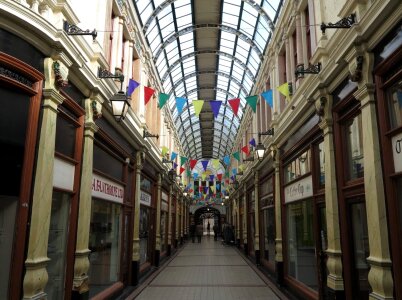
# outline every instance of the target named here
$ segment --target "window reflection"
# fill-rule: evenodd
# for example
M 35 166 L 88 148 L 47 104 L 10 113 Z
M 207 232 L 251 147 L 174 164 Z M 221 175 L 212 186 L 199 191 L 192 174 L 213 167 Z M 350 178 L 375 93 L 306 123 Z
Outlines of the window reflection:
M 324 143 L 322 142 L 318 145 L 319 157 L 319 185 L 321 186 L 325 185 L 325 158 Z
M 347 155 L 348 159 L 349 179 L 354 179 L 358 178 L 363 177 L 364 171 L 363 151 L 362 128 L 362 122 L 361 113 L 347 123 Z
M 389 107 L 389 114 L 391 126 L 392 128 L 396 128 L 402 126 L 402 81 L 392 86 L 388 91 L 388 95 L 387 95 Z
M 286 183 L 287 183 L 296 179 L 310 172 L 311 170 L 310 163 L 311 155 L 310 150 L 307 150 L 299 155 L 299 156 L 288 164 L 285 168 L 285 179 Z

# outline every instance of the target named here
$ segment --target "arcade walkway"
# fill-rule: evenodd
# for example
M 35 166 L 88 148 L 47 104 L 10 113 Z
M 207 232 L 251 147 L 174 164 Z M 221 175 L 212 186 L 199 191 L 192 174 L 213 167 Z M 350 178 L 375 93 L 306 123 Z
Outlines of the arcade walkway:
M 127 299 L 156 300 L 177 300 L 208 299 L 212 300 L 239 299 L 287 299 L 280 291 L 253 266 L 252 268 L 248 263 L 239 253 L 235 247 L 222 245 L 221 240 L 215 241 L 213 236 L 204 236 L 201 243 L 191 243 L 190 239 L 173 259 L 167 263 L 158 271 L 156 275 L 150 278 Z

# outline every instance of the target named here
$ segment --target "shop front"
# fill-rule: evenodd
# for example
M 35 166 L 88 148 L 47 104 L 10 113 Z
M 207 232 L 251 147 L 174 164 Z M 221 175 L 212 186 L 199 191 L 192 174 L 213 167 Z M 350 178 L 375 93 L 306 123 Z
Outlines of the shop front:
M 247 208 L 247 223 L 248 229 L 247 233 L 248 233 L 247 237 L 248 251 L 248 255 L 254 258 L 255 258 L 255 205 L 255 196 L 254 187 L 251 187 L 251 189 L 248 189 L 246 198 L 247 198 L 246 202 Z
M 161 201 L 161 205 L 160 226 L 160 244 L 161 258 L 167 255 L 167 245 L 168 239 L 167 241 L 168 235 L 168 194 L 166 191 L 162 191 Z

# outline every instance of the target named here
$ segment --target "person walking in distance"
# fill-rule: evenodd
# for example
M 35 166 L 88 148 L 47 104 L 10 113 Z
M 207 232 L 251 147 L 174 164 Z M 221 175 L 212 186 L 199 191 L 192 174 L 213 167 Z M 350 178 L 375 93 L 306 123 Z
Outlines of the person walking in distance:
M 203 232 L 203 227 L 201 223 L 199 223 L 196 227 L 196 231 L 198 242 L 199 243 L 201 243 L 201 240 Z
M 207 229 L 207 234 L 209 237 L 210 233 L 210 224 L 208 220 Z
M 217 241 L 218 229 L 217 223 L 216 225 L 215 223 L 213 227 L 214 235 L 214 240 Z

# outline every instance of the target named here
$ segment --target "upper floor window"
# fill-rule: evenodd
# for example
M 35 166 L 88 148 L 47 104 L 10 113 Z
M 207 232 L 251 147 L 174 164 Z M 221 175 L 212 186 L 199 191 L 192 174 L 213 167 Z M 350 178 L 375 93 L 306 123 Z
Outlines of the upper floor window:
M 300 155 L 285 166 L 285 183 L 288 183 L 299 178 L 300 177 L 306 174 L 311 172 L 311 153 L 310 149 L 308 149 L 300 154 Z
M 362 121 L 361 112 L 354 117 L 346 121 L 345 128 L 344 126 L 346 141 L 346 148 L 348 172 L 348 176 L 347 176 L 349 180 L 355 179 L 363 177 L 364 169 L 363 152 Z

